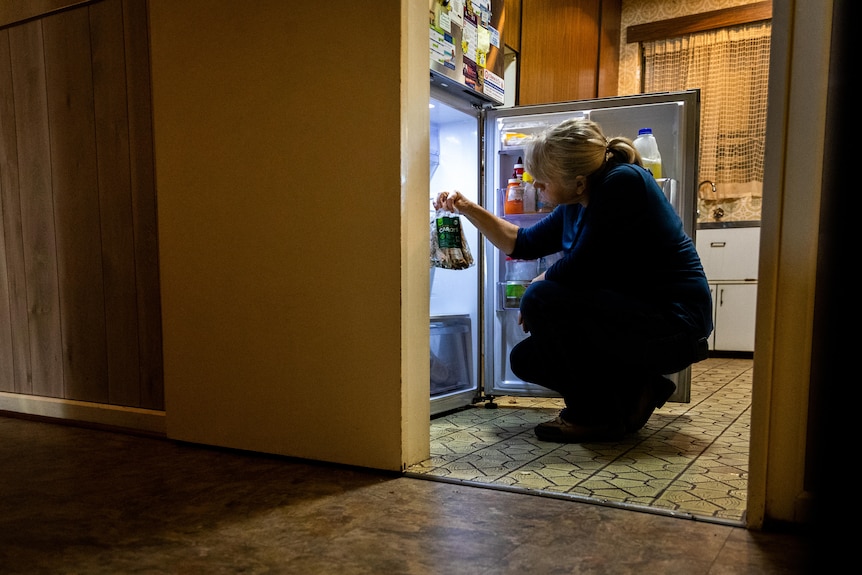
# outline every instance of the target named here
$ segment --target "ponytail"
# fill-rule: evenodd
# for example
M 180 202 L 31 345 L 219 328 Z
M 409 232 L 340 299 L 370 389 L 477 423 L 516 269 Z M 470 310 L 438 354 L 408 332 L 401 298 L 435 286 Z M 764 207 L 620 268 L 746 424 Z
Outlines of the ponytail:
M 618 136 L 610 139 L 607 145 L 608 159 L 621 163 L 633 163 L 642 166 L 642 158 L 630 139 Z

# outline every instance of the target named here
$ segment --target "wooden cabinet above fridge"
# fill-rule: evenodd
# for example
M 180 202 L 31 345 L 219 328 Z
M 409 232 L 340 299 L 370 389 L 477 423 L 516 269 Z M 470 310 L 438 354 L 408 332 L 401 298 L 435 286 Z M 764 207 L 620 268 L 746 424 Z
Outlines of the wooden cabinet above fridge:
M 520 0 L 520 25 L 517 43 L 519 47 L 519 96 L 518 105 L 542 104 L 613 96 L 617 95 L 620 43 L 621 15 L 621 0 L 575 0 L 564 2 L 553 0 Z M 507 29 L 507 44 L 515 49 L 509 38 L 515 34 L 511 27 Z

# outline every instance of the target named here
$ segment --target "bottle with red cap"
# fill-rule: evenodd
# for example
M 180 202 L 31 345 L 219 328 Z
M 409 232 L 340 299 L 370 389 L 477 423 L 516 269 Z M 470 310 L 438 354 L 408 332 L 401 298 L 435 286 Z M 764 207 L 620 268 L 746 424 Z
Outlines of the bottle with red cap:
M 513 178 L 520 180 L 523 180 L 524 169 L 524 165 L 522 162 L 522 158 L 518 157 L 517 161 L 514 165 L 513 174 Z

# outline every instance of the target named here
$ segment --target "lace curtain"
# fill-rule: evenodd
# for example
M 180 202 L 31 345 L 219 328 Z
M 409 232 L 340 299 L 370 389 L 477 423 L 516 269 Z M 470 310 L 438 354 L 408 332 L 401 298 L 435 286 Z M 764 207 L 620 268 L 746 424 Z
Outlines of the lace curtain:
M 701 94 L 699 167 L 698 182 L 711 182 L 716 186 L 704 185 L 697 190 L 701 200 L 727 200 L 762 196 L 764 142 L 765 138 L 771 22 L 764 22 L 699 33 L 667 40 L 643 43 L 644 59 L 644 93 L 700 88 Z

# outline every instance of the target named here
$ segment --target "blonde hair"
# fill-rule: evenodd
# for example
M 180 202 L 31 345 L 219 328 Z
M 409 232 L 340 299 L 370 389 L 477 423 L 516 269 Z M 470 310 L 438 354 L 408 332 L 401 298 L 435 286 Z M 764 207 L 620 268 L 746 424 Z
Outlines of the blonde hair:
M 572 181 L 578 176 L 591 176 L 604 168 L 607 161 L 642 164 L 641 156 L 634 147 L 630 139 L 619 136 L 608 139 L 596 122 L 582 118 L 566 120 L 542 133 L 528 142 L 525 152 L 525 168 L 536 180 L 558 182 L 564 185 Z

